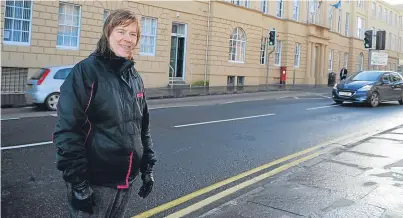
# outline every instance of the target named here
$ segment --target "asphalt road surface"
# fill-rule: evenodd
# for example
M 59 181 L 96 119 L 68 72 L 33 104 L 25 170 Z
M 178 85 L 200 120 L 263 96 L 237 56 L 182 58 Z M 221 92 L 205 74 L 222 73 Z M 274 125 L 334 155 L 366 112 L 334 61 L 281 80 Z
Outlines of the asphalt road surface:
M 287 95 L 268 99 L 243 96 L 243 100 L 239 102 L 234 98 L 228 101 L 226 97 L 218 97 L 213 101 L 200 97 L 199 102 L 205 102 L 197 106 L 198 100 L 192 100 L 192 107 L 180 107 L 187 104 L 185 99 L 176 107 L 155 107 L 151 112 L 151 125 L 154 144 L 158 159 L 155 169 L 156 185 L 151 195 L 146 199 L 141 199 L 136 195 L 131 201 L 127 217 L 133 216 L 225 179 L 266 163 L 349 133 L 382 125 L 393 117 L 402 117 L 403 106 L 393 103 L 384 104 L 377 108 L 372 108 L 348 104 L 342 106 L 334 105 L 328 94 L 317 95 L 293 96 Z M 2 206 L 1 212 L 3 217 L 68 217 L 66 206 L 66 189 L 61 177 L 61 173 L 55 168 L 55 147 L 50 143 L 56 116 L 43 115 L 36 117 L 23 117 L 19 119 L 2 120 L 1 132 L 2 196 L 1 200 Z M 175 210 L 169 210 L 158 213 L 157 217 L 165 216 Z M 135 186 L 140 187 L 139 180 Z

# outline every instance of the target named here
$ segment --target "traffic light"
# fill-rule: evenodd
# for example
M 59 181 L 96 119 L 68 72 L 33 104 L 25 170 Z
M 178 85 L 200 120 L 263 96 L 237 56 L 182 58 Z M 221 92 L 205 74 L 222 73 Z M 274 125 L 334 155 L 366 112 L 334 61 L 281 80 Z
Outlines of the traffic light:
M 275 45 L 276 37 L 276 32 L 275 30 L 271 30 L 269 33 L 269 46 L 273 46 Z
M 364 47 L 367 48 L 372 48 L 372 42 L 373 34 L 373 30 L 367 30 L 366 32 L 365 30 L 364 41 Z

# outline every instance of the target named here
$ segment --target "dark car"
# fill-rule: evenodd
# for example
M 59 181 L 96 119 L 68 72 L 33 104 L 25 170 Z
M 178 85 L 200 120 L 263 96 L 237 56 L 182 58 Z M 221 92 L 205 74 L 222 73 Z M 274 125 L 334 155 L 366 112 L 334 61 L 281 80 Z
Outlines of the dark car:
M 338 104 L 342 104 L 343 102 L 364 103 L 368 104 L 372 107 L 377 107 L 381 102 L 388 101 L 397 101 L 403 106 L 403 76 L 397 72 L 381 71 L 362 71 L 352 75 L 338 83 L 334 85 L 332 93 L 332 97 L 334 101 Z

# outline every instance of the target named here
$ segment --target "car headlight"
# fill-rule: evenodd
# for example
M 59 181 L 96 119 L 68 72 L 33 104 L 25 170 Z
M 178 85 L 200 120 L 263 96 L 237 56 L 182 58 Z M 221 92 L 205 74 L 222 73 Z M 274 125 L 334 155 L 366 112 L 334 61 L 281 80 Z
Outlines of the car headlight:
M 361 88 L 357 90 L 359 91 L 369 91 L 372 87 L 372 85 L 366 85 Z
M 337 82 L 333 87 L 333 89 L 337 89 L 337 84 L 338 86 Z

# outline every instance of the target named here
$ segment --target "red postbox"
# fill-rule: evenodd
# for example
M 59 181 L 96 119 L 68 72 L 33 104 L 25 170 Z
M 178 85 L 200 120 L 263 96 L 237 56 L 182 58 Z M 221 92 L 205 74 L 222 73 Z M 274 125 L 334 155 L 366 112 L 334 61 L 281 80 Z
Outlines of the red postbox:
M 281 66 L 280 69 L 280 84 L 286 84 L 287 72 L 287 67 L 285 66 Z

